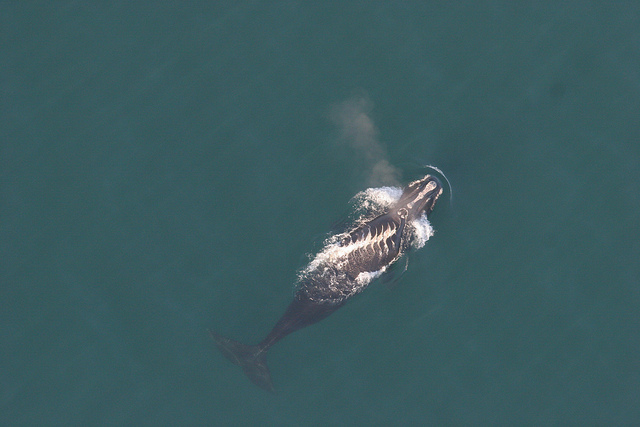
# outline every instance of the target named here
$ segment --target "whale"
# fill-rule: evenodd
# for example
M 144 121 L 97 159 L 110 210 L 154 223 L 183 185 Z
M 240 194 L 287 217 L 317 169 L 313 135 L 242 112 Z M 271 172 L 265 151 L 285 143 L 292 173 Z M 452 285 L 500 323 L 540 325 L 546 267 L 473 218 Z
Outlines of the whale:
M 405 185 L 398 197 L 382 209 L 373 210 L 373 215 L 362 215 L 344 230 L 329 237 L 321 251 L 300 271 L 293 300 L 265 338 L 256 345 L 249 345 L 233 340 L 214 331 L 208 330 L 216 347 L 229 361 L 241 367 L 249 380 L 259 387 L 270 392 L 275 391 L 266 361 L 267 352 L 276 343 L 291 333 L 321 321 L 343 306 L 352 298 L 363 291 L 371 282 L 385 273 L 414 246 L 414 241 L 423 237 L 415 225 L 417 221 L 426 221 L 428 231 L 432 232 L 427 217 L 432 211 L 443 190 L 441 182 L 434 176 L 428 174 Z

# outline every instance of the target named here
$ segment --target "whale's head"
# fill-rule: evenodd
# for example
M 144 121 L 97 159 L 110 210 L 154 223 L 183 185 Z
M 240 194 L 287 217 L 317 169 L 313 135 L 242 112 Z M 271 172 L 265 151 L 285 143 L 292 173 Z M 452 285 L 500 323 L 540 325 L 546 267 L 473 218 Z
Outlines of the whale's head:
M 397 214 L 402 217 L 406 215 L 410 218 L 418 218 L 423 213 L 427 214 L 431 213 L 437 200 L 443 191 L 441 182 L 435 176 L 427 175 L 422 178 L 412 182 L 405 187 L 401 196 L 396 205 Z

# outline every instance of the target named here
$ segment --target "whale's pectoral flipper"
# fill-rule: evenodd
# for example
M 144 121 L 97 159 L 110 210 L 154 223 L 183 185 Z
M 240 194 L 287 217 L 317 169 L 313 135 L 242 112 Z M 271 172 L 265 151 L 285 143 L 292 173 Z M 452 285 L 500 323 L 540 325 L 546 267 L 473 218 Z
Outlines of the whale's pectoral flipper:
M 408 267 L 409 259 L 405 255 L 405 260 L 396 262 L 381 275 L 379 279 L 380 283 L 384 284 L 387 288 L 391 290 L 395 289 L 398 285 L 402 277 L 406 271 Z
M 275 392 L 271 379 L 270 373 L 266 363 L 266 352 L 259 346 L 252 346 L 243 344 L 220 335 L 212 331 L 209 331 L 217 347 L 226 358 L 235 364 L 241 367 L 247 376 L 253 383 L 266 390 L 271 392 Z

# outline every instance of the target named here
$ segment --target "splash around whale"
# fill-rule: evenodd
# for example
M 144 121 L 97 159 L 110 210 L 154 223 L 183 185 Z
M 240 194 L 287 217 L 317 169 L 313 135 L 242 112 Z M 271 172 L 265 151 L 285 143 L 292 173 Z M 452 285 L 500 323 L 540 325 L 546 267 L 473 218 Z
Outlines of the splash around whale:
M 350 298 L 361 292 L 374 280 L 383 274 L 410 250 L 421 248 L 433 234 L 433 230 L 427 218 L 443 191 L 440 181 L 431 175 L 426 175 L 422 178 L 409 183 L 404 189 L 393 187 L 371 188 L 357 194 L 353 199 L 354 210 L 346 230 L 332 235 L 326 239 L 322 248 L 298 274 L 294 298 L 284 314 L 265 338 L 256 345 L 245 345 L 212 331 L 210 333 L 217 347 L 228 360 L 241 367 L 252 382 L 265 390 L 274 391 L 270 373 L 266 363 L 266 354 L 269 348 L 288 334 L 322 320 L 344 305 Z

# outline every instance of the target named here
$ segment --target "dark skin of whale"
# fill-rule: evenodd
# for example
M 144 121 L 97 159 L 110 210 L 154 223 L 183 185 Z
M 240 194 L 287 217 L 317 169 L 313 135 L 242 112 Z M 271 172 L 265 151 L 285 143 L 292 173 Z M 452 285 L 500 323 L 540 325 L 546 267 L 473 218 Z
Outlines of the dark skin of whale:
M 256 345 L 250 346 L 238 342 L 211 331 L 209 331 L 217 347 L 228 360 L 241 367 L 252 382 L 267 391 L 274 391 L 270 373 L 266 363 L 266 352 L 281 339 L 293 332 L 319 322 L 340 308 L 351 298 L 367 287 L 368 281 L 364 278 L 368 274 L 382 271 L 393 264 L 409 247 L 407 224 L 422 215 L 431 213 L 438 198 L 442 193 L 442 185 L 438 179 L 430 175 L 426 176 L 409 184 L 403 190 L 402 197 L 384 213 L 357 226 L 340 236 L 337 249 L 340 253 L 338 260 L 320 262 L 309 274 L 303 275 L 293 299 L 283 315 L 264 339 Z

